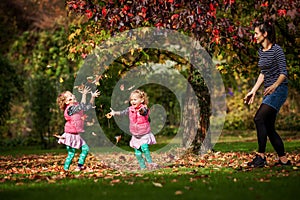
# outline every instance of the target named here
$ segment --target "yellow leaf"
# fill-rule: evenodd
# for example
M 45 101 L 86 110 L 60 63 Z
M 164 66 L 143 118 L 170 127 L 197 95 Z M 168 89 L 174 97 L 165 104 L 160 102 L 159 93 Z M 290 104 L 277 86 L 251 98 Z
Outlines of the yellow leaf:
M 134 49 L 130 49 L 131 56 L 132 55 L 134 54 Z
M 76 35 L 80 35 L 81 31 L 81 29 L 76 29 L 75 33 Z
M 221 54 L 217 56 L 217 58 L 220 62 L 223 58 L 223 55 Z
M 226 45 L 227 49 L 230 49 L 231 48 L 231 44 L 229 43 Z
M 219 65 L 218 64 L 217 69 L 220 70 L 224 69 L 224 66 L 223 65 Z
M 74 33 L 73 33 L 69 35 L 68 40 L 70 41 L 74 38 L 76 34 Z

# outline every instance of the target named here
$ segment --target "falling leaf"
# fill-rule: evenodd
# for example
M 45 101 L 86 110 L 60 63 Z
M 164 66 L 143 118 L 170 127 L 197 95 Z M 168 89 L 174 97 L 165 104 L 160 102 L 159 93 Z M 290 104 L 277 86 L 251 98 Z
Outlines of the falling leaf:
M 115 136 L 116 142 L 116 144 L 121 140 L 122 136 L 120 134 L 119 136 Z
M 120 90 L 123 91 L 124 91 L 124 87 L 125 89 L 124 84 L 121 84 L 120 86 Z
M 93 76 L 89 76 L 85 78 L 88 79 L 86 80 L 90 82 L 93 81 Z
M 132 86 L 127 89 L 128 91 L 132 90 L 135 86 L 134 84 L 133 86 Z
M 93 117 L 92 121 L 87 121 L 87 126 L 93 126 L 95 123 L 95 119 Z

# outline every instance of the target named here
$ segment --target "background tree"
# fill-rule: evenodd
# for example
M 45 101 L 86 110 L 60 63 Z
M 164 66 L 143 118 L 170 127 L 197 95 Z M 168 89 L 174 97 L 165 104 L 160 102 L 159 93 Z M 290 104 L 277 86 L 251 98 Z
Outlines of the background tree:
M 1 131 L 0 137 L 3 138 L 8 136 L 12 136 L 12 134 L 9 130 L 9 121 L 7 121 L 10 117 L 10 109 L 12 105 L 13 100 L 16 100 L 18 96 L 22 93 L 22 89 L 21 84 L 22 80 L 21 78 L 17 76 L 15 69 L 11 66 L 7 60 L 1 56 L 0 57 L 0 62 L 1 70 L 0 81 L 1 85 L 0 90 L 0 105 L 1 103 L 0 112 L 0 133 Z
M 1 131 L 1 135 L 7 135 L 7 133 L 11 133 L 9 138 L 13 138 L 26 136 L 25 140 L 21 140 L 18 144 L 28 144 L 34 142 L 34 144 L 41 144 L 45 147 L 45 135 L 50 124 L 53 126 L 51 130 L 59 131 L 52 122 L 49 117 L 54 106 L 51 102 L 56 94 L 55 92 L 70 86 L 63 86 L 68 84 L 67 78 L 74 79 L 70 73 L 72 73 L 72 64 L 65 57 L 65 53 L 64 49 L 65 45 L 66 30 L 68 26 L 66 26 L 67 22 L 63 20 L 66 15 L 64 8 L 64 2 L 58 1 L 51 1 L 46 0 L 38 1 L 32 0 L 28 1 L 24 0 L 15 0 L 9 1 L 5 0 L 0 3 L 1 20 L 0 24 L 3 29 L 1 33 L 1 42 L 3 39 L 3 45 L 1 50 L 10 64 L 10 66 L 6 66 L 7 72 L 2 80 L 11 79 L 6 82 L 3 88 L 7 88 L 6 95 L 13 96 L 7 91 L 18 91 L 17 95 L 14 95 L 15 99 L 5 99 L 10 106 L 6 108 L 8 113 L 12 114 L 10 118 L 6 120 L 5 131 Z M 39 88 L 35 83 L 42 84 Z M 46 97 L 43 101 L 39 99 Z M 55 70 L 51 67 L 55 65 Z M 19 84 L 15 86 L 11 84 Z M 56 90 L 52 90 L 54 86 Z M 39 126 L 43 123 L 43 127 Z M 36 117 L 33 120 L 32 116 Z M 42 94 L 46 96 L 41 97 Z

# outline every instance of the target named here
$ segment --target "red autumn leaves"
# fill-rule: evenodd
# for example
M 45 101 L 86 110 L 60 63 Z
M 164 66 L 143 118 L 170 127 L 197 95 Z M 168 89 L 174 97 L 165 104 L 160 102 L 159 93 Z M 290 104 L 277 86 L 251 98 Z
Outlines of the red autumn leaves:
M 204 40 L 205 37 L 211 37 L 211 43 L 215 42 L 218 44 L 220 42 L 221 34 L 220 26 L 214 26 L 216 18 L 217 11 L 220 7 L 218 1 L 208 1 L 204 0 L 196 1 L 161 0 L 137 1 L 129 1 L 107 2 L 104 4 L 100 4 L 96 2 L 93 5 L 92 1 L 74 0 L 70 1 L 67 1 L 67 6 L 70 11 L 83 15 L 86 15 L 88 19 L 94 19 L 102 27 L 113 32 L 118 31 L 122 31 L 142 26 L 154 25 L 158 28 L 162 27 L 165 28 L 179 30 L 183 30 L 189 32 L 193 32 Z M 236 2 L 233 0 L 224 0 L 223 4 L 227 6 L 231 6 Z M 222 23 L 222 27 L 227 25 Z M 235 31 L 233 28 L 231 31 Z
M 113 34 L 116 32 L 120 32 L 131 29 L 137 28 L 141 26 L 152 26 L 178 30 L 190 33 L 201 42 L 201 46 L 210 46 L 211 44 L 226 45 L 231 42 L 234 47 L 239 48 L 243 46 L 242 42 L 252 40 L 250 29 L 251 24 L 247 27 L 241 28 L 240 22 L 235 20 L 237 13 L 241 11 L 235 0 L 216 0 L 212 1 L 208 0 L 191 1 L 171 0 L 152 0 L 128 1 L 124 0 L 116 1 L 104 1 L 106 2 L 79 0 L 66 0 L 68 10 L 81 15 L 85 15 L 88 19 L 96 21 L 99 27 L 108 30 Z M 297 10 L 291 9 L 296 6 L 294 1 L 284 0 L 285 1 L 276 0 L 271 5 L 268 1 L 256 2 L 254 9 L 261 9 L 260 13 L 267 12 L 264 14 L 272 16 L 275 14 L 278 17 L 282 17 L 294 15 Z M 219 11 L 225 16 L 216 16 Z

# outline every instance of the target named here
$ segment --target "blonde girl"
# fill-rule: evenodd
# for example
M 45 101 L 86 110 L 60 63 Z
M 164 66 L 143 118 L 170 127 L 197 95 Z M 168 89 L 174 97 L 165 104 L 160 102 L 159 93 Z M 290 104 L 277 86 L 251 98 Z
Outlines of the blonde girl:
M 140 168 L 141 169 L 147 169 L 143 155 L 143 153 L 150 169 L 157 167 L 157 164 L 153 163 L 149 149 L 149 145 L 156 144 L 156 140 L 150 128 L 149 115 L 149 110 L 147 106 L 148 104 L 148 96 L 144 91 L 140 90 L 135 90 L 131 92 L 129 100 L 131 105 L 122 111 L 114 111 L 112 108 L 108 116 L 115 116 L 128 115 L 129 119 L 129 129 L 132 136 L 130 142 L 130 147 L 134 148 L 136 158 L 137 158 Z
M 95 92 L 91 92 L 89 87 L 85 87 L 82 91 L 82 99 L 80 103 L 77 102 L 75 96 L 69 91 L 62 92 L 57 98 L 57 104 L 59 105 L 60 109 L 64 111 L 64 117 L 66 121 L 64 128 L 64 134 L 61 136 L 56 136 L 59 138 L 58 143 L 61 144 L 65 144 L 68 154 L 64 164 L 64 169 L 65 171 L 69 170 L 73 157 L 74 159 L 76 149 L 81 149 L 81 152 L 79 156 L 78 165 L 75 171 L 80 171 L 84 169 L 85 160 L 89 151 L 89 147 L 79 134 L 84 133 L 84 121 L 85 119 L 84 112 L 92 108 L 93 108 L 94 99 L 100 95 L 97 89 Z M 86 94 L 90 92 L 91 94 L 90 102 L 86 105 Z

